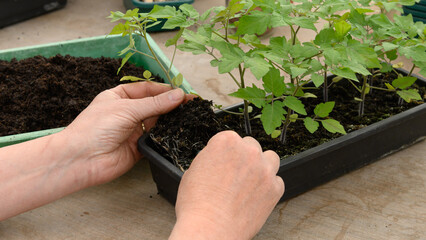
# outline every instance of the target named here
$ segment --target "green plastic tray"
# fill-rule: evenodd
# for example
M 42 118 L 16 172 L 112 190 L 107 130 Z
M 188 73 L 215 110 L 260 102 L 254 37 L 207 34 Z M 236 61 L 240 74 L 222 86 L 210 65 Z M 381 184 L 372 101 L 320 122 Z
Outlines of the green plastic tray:
M 18 60 L 33 57 L 39 55 L 46 57 L 51 57 L 58 54 L 65 55 L 69 55 L 77 57 L 91 57 L 96 58 L 101 56 L 115 58 L 119 58 L 118 52 L 128 46 L 128 39 L 120 36 L 122 35 L 116 35 L 112 36 L 101 36 L 61 42 L 12 49 L 0 50 L 0 60 L 4 60 L 9 61 L 14 58 Z M 26 141 L 51 134 L 61 131 L 63 128 L 49 129 L 27 133 L 5 136 L 0 137 L 0 147 L 6 146 Z M 164 73 L 155 61 L 139 54 L 136 54 L 128 61 L 138 66 L 142 66 L 165 79 L 167 78 Z M 147 36 L 151 46 L 163 65 L 170 66 L 170 60 L 164 54 L 152 38 Z M 138 49 L 144 52 L 149 52 L 145 39 L 135 35 L 135 43 Z M 188 93 L 194 90 L 184 78 L 184 80 L 181 88 Z M 171 70 L 171 78 L 179 74 L 178 70 L 173 66 Z
M 170 1 L 160 2 L 150 3 L 144 2 L 140 0 L 123 0 L 123 3 L 126 8 L 127 9 L 131 9 L 138 8 L 140 13 L 145 13 L 150 12 L 155 5 L 166 6 L 173 6 L 177 8 L 181 5 L 186 4 L 191 4 L 195 1 L 193 0 L 182 0 Z M 147 29 L 148 33 L 149 32 L 170 31 L 170 29 L 162 29 L 163 26 L 166 21 L 166 19 L 162 19 L 160 24 L 157 25 Z

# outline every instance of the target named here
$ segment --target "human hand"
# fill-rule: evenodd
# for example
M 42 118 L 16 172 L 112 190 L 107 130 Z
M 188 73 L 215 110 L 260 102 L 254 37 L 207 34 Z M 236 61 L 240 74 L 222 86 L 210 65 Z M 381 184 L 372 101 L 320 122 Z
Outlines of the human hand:
M 267 151 L 263 152 L 258 142 L 250 137 L 241 138 L 236 132 L 226 131 L 215 135 L 193 161 L 190 167 L 184 174 L 180 184 L 176 205 L 177 222 L 169 239 L 187 239 L 194 236 L 198 239 L 251 239 L 261 228 L 284 192 L 284 182 L 277 174 L 279 166 L 279 157 L 274 151 Z
M 135 83 L 120 85 L 114 88 L 100 93 L 92 102 L 61 134 L 69 138 L 69 143 L 75 145 L 74 149 L 79 149 L 77 153 L 84 159 L 84 166 L 80 169 L 87 169 L 89 181 L 88 186 L 104 183 L 113 179 L 121 175 L 131 168 L 141 157 L 137 149 L 137 139 L 143 134 L 142 121 L 147 132 L 154 125 L 159 115 L 169 112 L 183 102 L 185 98 L 184 92 L 180 89 L 171 90 L 171 86 L 149 82 Z

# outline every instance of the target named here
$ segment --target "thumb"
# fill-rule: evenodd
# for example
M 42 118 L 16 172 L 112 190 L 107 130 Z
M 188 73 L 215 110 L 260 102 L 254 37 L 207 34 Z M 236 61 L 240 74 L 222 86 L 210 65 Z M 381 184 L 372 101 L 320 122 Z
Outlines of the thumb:
M 182 103 L 185 95 L 183 89 L 177 88 L 152 97 L 148 97 L 140 99 L 136 99 L 137 104 L 133 105 L 136 107 L 135 112 L 135 116 L 138 120 L 142 120 L 161 115 L 171 111 Z

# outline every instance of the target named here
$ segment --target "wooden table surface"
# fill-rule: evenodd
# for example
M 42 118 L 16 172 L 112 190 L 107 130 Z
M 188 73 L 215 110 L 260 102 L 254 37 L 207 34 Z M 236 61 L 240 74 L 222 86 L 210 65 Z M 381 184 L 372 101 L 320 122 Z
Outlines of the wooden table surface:
M 422 141 L 404 150 L 391 155 L 377 162 L 314 189 L 297 197 L 277 205 L 267 222 L 255 239 L 426 239 L 426 141 Z M 83 190 L 45 206 L 20 215 L 0 223 L 0 239 L 166 239 L 174 225 L 175 217 L 173 206 L 158 194 L 145 158 L 141 160 L 132 170 L 121 177 L 109 183 Z M 5 28 L 0 30 L 0 49 L 24 46 L 100 35 L 108 33 L 112 26 L 105 18 L 111 10 L 124 10 L 122 2 L 114 0 L 69 0 L 65 9 Z M 223 105 L 238 102 L 225 95 L 236 88 L 208 66 L 208 58 L 181 53 L 177 56 L 175 64 L 198 93 Z M 173 32 L 151 34 L 166 54 L 170 57 L 172 49 L 161 46 L 173 34 Z M 224 1 L 195 0 L 194 6 L 202 11 L 214 5 L 224 4 Z M 311 34 L 307 33 L 304 37 L 309 38 Z M 278 35 L 280 30 L 275 30 Z

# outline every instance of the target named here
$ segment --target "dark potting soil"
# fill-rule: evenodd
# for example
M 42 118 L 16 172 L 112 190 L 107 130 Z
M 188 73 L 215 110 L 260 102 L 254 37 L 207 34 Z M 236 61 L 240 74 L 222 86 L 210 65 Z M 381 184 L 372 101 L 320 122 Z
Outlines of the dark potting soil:
M 154 147 L 182 169 L 187 169 L 195 155 L 204 148 L 210 138 L 220 131 L 231 130 L 238 132 L 241 136 L 245 136 L 244 123 L 242 116 L 229 114 L 215 115 L 210 101 L 195 99 L 167 114 L 160 117 L 155 127 L 151 130 L 150 137 L 156 143 Z M 352 87 L 348 81 L 343 80 L 331 86 L 329 92 L 329 101 L 335 101 L 336 105 L 329 117 L 340 121 L 348 133 L 359 129 L 421 104 L 423 102 L 417 102 L 398 104 L 399 98 L 397 94 L 378 90 L 374 90 L 367 95 L 365 106 L 365 113 L 362 117 L 358 117 L 358 110 L 359 102 L 355 101 L 353 97 L 359 97 L 359 93 Z M 301 121 L 290 124 L 285 145 L 280 142 L 279 138 L 274 139 L 265 134 L 260 119 L 251 119 L 252 131 L 252 136 L 258 140 L 264 150 L 275 150 L 281 158 L 296 154 L 319 145 L 342 135 L 340 134 L 333 134 L 325 130 L 322 126 L 313 134 L 308 132 Z M 301 99 L 304 103 L 308 113 L 313 115 L 313 110 L 316 105 L 322 102 L 323 96 L 322 90 L 312 91 L 318 98 Z M 385 87 L 383 80 L 379 79 L 373 79 L 374 86 Z M 414 86 L 419 89 L 419 94 L 425 98 L 426 87 Z M 260 113 L 256 108 L 250 116 L 253 117 Z
M 127 63 L 117 76 L 117 71 L 121 64 L 121 59 L 80 57 L 64 56 L 58 55 L 48 58 L 38 56 L 18 61 L 14 59 L 10 61 L 0 61 L 0 104 L 1 108 L 0 121 L 0 136 L 67 126 L 93 99 L 99 92 L 119 85 L 121 77 L 128 75 L 142 77 L 144 69 Z M 156 81 L 162 81 L 155 75 Z

